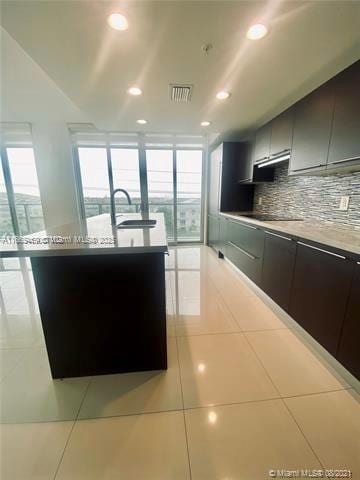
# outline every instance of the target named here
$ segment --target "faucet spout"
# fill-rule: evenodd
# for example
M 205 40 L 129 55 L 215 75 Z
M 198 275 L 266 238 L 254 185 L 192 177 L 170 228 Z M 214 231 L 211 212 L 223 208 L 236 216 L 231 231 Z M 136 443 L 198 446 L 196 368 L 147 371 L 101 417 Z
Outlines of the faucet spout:
M 126 190 L 119 188 L 112 191 L 110 197 L 111 217 L 111 222 L 112 226 L 116 226 L 116 213 L 115 200 L 115 196 L 118 192 L 122 192 L 127 198 L 128 204 L 131 205 L 131 198 L 129 194 Z

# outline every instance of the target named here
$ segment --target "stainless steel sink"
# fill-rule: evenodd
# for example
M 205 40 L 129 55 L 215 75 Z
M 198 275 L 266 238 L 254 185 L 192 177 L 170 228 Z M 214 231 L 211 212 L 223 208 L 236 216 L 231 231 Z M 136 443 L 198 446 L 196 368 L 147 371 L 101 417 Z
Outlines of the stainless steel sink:
M 133 220 L 124 220 L 118 224 L 117 223 L 117 228 L 128 228 L 126 229 L 133 228 L 151 228 L 155 227 L 156 223 L 156 220 L 148 219 L 135 219 Z

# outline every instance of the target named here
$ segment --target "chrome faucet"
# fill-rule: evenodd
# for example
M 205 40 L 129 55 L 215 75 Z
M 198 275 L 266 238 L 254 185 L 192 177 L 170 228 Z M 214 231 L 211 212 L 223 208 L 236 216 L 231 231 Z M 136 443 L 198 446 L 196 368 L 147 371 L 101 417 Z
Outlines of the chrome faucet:
M 126 190 L 119 188 L 112 191 L 110 197 L 111 217 L 111 222 L 112 226 L 116 226 L 116 216 L 115 197 L 116 193 L 120 192 L 124 193 L 127 198 L 129 206 L 130 204 L 131 206 L 131 199 L 129 194 Z

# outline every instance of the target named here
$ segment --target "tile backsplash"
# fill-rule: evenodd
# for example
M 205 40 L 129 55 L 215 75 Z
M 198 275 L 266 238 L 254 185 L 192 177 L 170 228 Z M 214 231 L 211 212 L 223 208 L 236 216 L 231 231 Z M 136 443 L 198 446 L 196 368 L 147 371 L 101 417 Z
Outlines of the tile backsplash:
M 291 177 L 287 175 L 288 165 L 276 167 L 274 183 L 255 185 L 254 210 L 258 213 L 272 214 L 307 219 L 313 219 L 331 222 L 344 226 L 350 226 L 360 228 L 360 172 L 322 176 L 305 176 Z M 350 196 L 349 210 L 345 211 L 339 210 L 341 196 Z M 258 205 L 259 197 L 262 197 L 262 205 Z

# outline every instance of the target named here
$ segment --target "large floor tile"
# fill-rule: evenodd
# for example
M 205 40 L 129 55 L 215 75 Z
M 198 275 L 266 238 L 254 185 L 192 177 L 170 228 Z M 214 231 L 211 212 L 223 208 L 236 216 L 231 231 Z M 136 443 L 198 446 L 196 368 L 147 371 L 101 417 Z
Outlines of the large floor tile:
M 179 336 L 218 333 L 237 332 L 241 330 L 225 304 L 215 292 L 213 295 L 204 295 L 203 297 L 190 299 L 179 299 L 179 313 L 176 319 L 176 334 Z
M 321 467 L 302 434 L 281 400 L 268 401 L 201 409 L 187 410 L 185 413 L 192 480 L 243 480 L 252 479 L 256 480 L 269 479 L 269 471 L 279 469 L 289 469 L 293 470 L 303 468 L 315 469 Z
M 90 378 L 85 377 L 60 380 L 52 380 L 45 348 L 34 348 L 25 350 L 24 355 L 10 374 L 2 381 L 1 404 L 1 422 L 6 423 L 37 422 L 45 421 L 66 420 L 75 419 L 89 383 Z
M 208 335 L 184 337 L 178 337 L 179 359 L 185 408 L 231 403 L 273 398 L 278 396 L 276 391 L 263 368 L 252 351 L 242 334 L 222 334 L 220 335 Z
M 214 268 L 209 268 L 209 275 L 216 287 L 223 297 L 227 303 L 240 297 L 256 296 L 255 295 L 254 291 L 249 287 L 247 283 L 240 278 L 238 274 L 235 273 L 231 267 L 225 264 L 225 260 L 220 262 L 224 262 L 224 265 L 218 265 Z
M 253 332 L 249 332 L 245 334 L 282 396 L 288 396 L 342 389 L 348 386 L 344 380 L 328 365 L 317 357 L 303 341 L 301 341 L 291 330 L 272 330 L 274 331 Z
M 175 264 L 178 269 L 196 269 L 200 270 L 202 261 L 202 251 L 201 247 L 179 247 L 174 251 L 175 259 Z
M 260 299 L 254 296 L 241 296 L 237 297 L 233 296 L 226 296 L 226 299 L 228 306 L 242 331 L 251 331 L 272 329 L 287 328 L 287 325 Z
M 16 366 L 21 360 L 25 353 L 23 349 L 4 349 L 0 351 L 0 380 L 2 380 L 12 372 Z M 1 405 L 1 400 L 0 403 Z
M 352 471 L 352 478 L 360 479 L 360 398 L 354 391 L 350 390 L 326 393 L 287 399 L 285 401 L 300 427 L 309 441 L 320 460 L 326 469 L 347 469 Z
M 189 479 L 189 473 L 183 412 L 168 412 L 155 414 L 77 421 L 66 449 L 56 480 L 183 480 Z
M 171 410 L 177 410 L 182 408 L 182 401 L 179 370 L 177 357 L 176 338 L 168 339 L 168 371 L 142 372 L 124 374 L 97 376 L 93 377 L 79 414 L 79 418 L 91 418 L 152 412 Z
M 1 440 L 0 453 L 1 460 L 0 473 L 1 480 L 48 480 L 53 479 L 60 461 L 63 452 L 72 427 L 73 422 L 54 422 L 46 423 L 2 425 L 0 427 L 0 436 Z
M 44 345 L 44 337 L 39 315 L 20 315 L 8 313 L 0 315 L 0 348 L 23 348 Z

